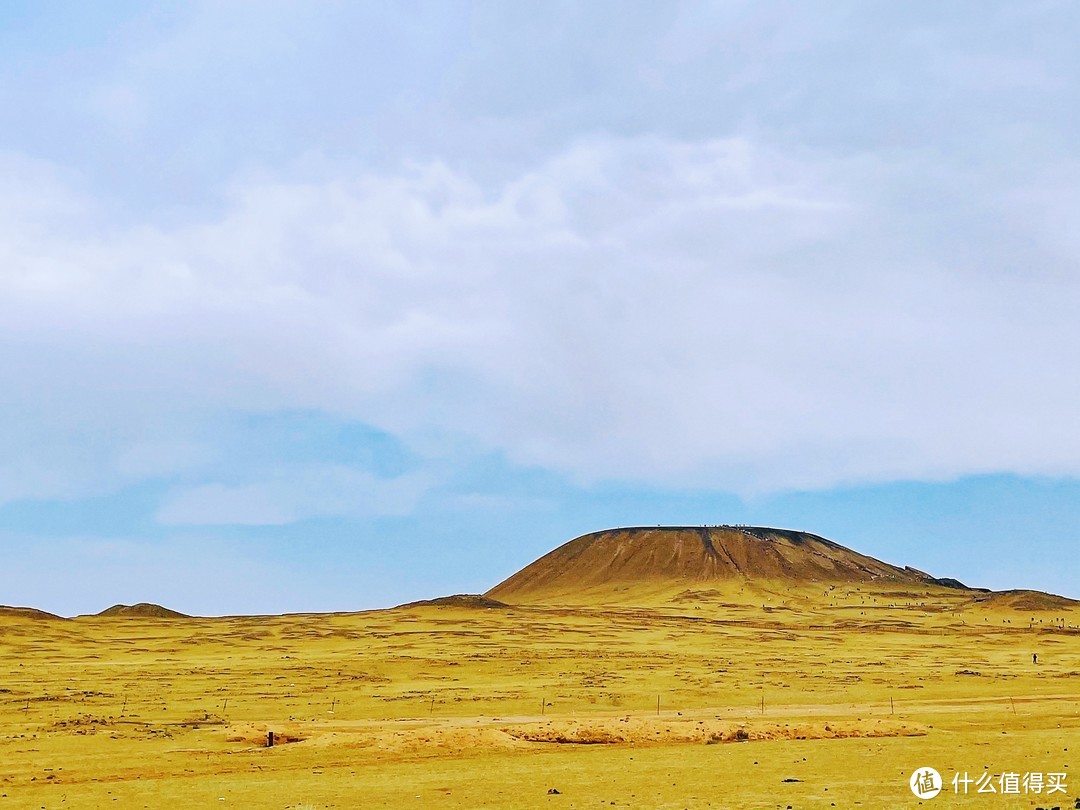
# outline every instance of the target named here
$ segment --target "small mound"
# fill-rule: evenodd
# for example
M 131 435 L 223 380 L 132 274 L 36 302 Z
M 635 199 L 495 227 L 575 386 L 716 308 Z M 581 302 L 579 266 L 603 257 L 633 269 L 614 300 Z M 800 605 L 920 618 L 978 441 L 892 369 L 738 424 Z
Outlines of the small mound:
M 140 603 L 133 605 L 117 604 L 95 615 L 101 617 L 162 618 L 190 618 L 188 615 L 168 609 L 160 605 L 149 603 Z
M 269 739 L 269 733 L 273 732 L 273 742 L 274 746 L 306 741 L 309 735 L 298 731 L 294 725 L 244 723 L 231 726 L 226 729 L 226 742 L 243 742 L 251 746 L 262 747 L 268 747 Z
M 507 604 L 480 594 L 457 594 L 428 600 L 416 601 L 397 606 L 401 608 L 410 608 L 434 606 L 439 607 L 457 607 L 477 609 L 508 608 Z
M 4 606 L 0 605 L 0 618 L 24 618 L 38 620 L 65 620 L 63 617 L 34 608 L 24 607 Z
M 979 604 L 986 606 L 1009 608 L 1020 611 L 1035 611 L 1070 610 L 1080 606 L 1080 602 L 1064 597 L 1039 591 L 1023 590 L 1009 590 L 992 593 L 977 600 Z

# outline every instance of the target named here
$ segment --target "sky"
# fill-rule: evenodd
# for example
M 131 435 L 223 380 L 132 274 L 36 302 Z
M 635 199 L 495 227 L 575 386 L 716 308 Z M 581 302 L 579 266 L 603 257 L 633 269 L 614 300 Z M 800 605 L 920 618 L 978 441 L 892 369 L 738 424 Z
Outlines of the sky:
M 72 615 L 145 600 L 199 615 L 370 609 L 458 592 L 482 592 L 560 543 L 607 526 L 744 523 L 808 530 L 875 557 L 988 588 L 1036 588 L 1080 598 L 1080 52 L 1080 6 L 1069 2 L 546 2 L 11 2 L 0 6 L 0 603 Z

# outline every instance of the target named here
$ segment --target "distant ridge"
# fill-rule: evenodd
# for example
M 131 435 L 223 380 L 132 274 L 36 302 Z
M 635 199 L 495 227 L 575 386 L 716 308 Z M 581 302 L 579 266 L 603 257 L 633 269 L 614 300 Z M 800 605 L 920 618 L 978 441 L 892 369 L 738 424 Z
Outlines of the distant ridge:
M 600 586 L 620 585 L 629 586 L 684 585 L 725 580 L 836 583 L 883 582 L 906 583 L 968 589 L 954 579 L 938 579 L 912 568 L 900 568 L 859 553 L 820 536 L 800 531 L 763 527 L 719 525 L 713 526 L 632 527 L 603 530 L 576 538 L 550 552 L 488 591 L 484 596 L 511 603 L 553 593 L 569 594 Z
M 398 608 L 408 608 L 436 606 L 441 607 L 460 607 L 476 609 L 503 608 L 510 607 L 507 604 L 480 594 L 456 594 L 450 596 L 440 597 L 428 600 L 422 600 L 399 605 Z
M 95 615 L 99 617 L 126 617 L 149 618 L 191 618 L 187 615 L 152 603 L 139 603 L 134 605 L 128 605 L 118 604 L 106 609 Z
M 1021 611 L 1044 611 L 1075 608 L 1080 602 L 1066 597 L 1038 591 L 1026 590 L 1007 590 L 1003 591 L 991 592 L 984 596 L 976 597 L 976 602 L 988 604 L 999 607 L 1006 607 Z
M 48 612 L 33 608 L 23 607 L 4 606 L 0 605 L 0 618 L 7 617 L 13 617 L 26 618 L 38 620 L 61 620 L 66 621 L 65 618 Z

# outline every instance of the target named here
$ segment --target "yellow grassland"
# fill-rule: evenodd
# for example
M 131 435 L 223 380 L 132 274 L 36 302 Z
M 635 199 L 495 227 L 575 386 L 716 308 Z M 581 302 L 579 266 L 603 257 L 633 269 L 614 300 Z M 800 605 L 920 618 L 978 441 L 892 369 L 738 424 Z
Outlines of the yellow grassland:
M 12 613 L 0 621 L 0 808 L 600 808 L 915 807 L 907 778 L 914 768 L 930 765 L 942 773 L 1067 772 L 1067 793 L 958 797 L 946 791 L 933 806 L 1071 807 L 1080 793 L 1080 725 L 1080 612 L 1073 607 L 929 586 L 729 582 L 705 589 L 627 594 L 624 604 L 529 605 L 503 608 L 431 606 L 349 614 L 219 618 L 86 617 L 51 621 Z M 275 731 L 279 745 L 265 748 L 267 731 Z

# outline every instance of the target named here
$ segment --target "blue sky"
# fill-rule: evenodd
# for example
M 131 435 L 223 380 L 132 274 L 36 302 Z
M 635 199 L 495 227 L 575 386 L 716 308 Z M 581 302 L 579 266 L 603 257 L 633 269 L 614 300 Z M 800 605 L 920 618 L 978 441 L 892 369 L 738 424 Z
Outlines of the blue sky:
M 73 614 L 144 599 L 203 614 L 372 608 L 453 592 L 481 591 L 572 536 L 610 525 L 743 522 L 811 530 L 875 556 L 988 587 L 1036 587 L 1079 597 L 1080 346 L 1080 148 L 1080 10 L 1072 3 L 376 3 L 13 3 L 0 8 L 0 477 L 0 601 Z

